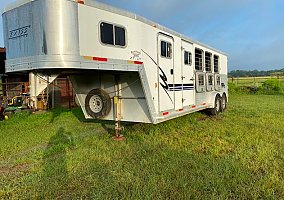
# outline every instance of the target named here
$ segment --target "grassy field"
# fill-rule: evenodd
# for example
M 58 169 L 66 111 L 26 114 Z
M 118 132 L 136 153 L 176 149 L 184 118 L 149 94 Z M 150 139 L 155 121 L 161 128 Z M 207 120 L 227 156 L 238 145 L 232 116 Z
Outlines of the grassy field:
M 121 143 L 111 140 L 113 129 L 112 123 L 97 122 L 84 122 L 81 111 L 77 109 L 70 111 L 65 110 L 33 115 L 23 114 L 17 115 L 4 123 L 0 122 L 0 199 L 6 198 L 17 199 L 75 199 L 82 198 L 105 199 L 250 199 L 284 199 L 284 96 L 246 95 L 231 95 L 227 112 L 217 117 L 209 117 L 201 113 L 196 113 L 157 125 L 136 124 L 132 125 L 127 125 L 124 134 L 127 139 Z
M 263 82 L 272 78 L 274 79 L 278 79 L 282 82 L 284 83 L 284 76 L 277 77 L 273 77 L 269 76 L 271 77 L 247 77 L 233 78 L 229 78 L 228 81 L 229 83 L 233 83 L 237 86 L 257 86 L 257 87 L 262 85 Z

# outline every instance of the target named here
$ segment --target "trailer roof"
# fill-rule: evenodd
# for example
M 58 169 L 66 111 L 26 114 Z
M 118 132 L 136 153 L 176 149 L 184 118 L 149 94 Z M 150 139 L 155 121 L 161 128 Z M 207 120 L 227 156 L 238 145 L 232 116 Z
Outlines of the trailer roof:
M 83 4 L 103 10 L 118 14 L 124 16 L 134 19 L 149 25 L 176 36 L 181 38 L 186 41 L 197 44 L 214 51 L 224 55 L 226 55 L 225 53 L 202 43 L 192 39 L 171 29 L 165 27 L 157 23 L 147 19 L 134 13 L 121 9 L 102 3 L 95 0 L 83 0 L 79 1 L 84 3 Z M 17 1 L 8 5 L 4 8 L 3 13 L 7 12 L 18 7 L 30 2 L 37 1 L 39 0 L 17 0 Z M 65 0 L 68 1 L 78 2 L 78 0 Z

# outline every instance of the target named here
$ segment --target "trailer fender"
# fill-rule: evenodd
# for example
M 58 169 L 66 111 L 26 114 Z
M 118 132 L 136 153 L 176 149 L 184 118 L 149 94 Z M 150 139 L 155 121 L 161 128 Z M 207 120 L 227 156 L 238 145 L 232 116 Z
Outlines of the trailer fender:
M 104 91 L 105 90 L 99 89 L 93 89 L 95 90 L 91 90 L 87 95 L 85 101 L 85 107 L 87 114 L 88 114 L 92 117 L 97 119 L 102 118 L 108 115 L 111 109 L 111 100 L 109 94 Z

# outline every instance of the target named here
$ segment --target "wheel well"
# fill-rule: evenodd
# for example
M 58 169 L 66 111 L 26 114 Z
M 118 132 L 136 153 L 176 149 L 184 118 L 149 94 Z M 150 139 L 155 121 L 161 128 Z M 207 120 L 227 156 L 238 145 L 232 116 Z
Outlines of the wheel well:
M 212 106 L 214 106 L 216 98 L 217 97 L 221 98 L 221 97 L 220 93 L 216 93 L 216 94 L 211 96 L 211 100 Z

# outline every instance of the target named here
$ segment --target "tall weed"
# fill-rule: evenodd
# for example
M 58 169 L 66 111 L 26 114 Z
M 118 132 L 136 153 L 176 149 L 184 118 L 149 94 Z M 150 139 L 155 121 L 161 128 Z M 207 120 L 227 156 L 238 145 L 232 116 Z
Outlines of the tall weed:
M 266 80 L 258 89 L 257 94 L 265 94 L 269 95 L 284 94 L 284 86 L 282 82 L 280 80 L 276 79 L 268 79 L 270 80 Z

